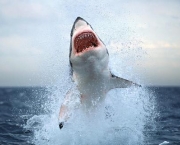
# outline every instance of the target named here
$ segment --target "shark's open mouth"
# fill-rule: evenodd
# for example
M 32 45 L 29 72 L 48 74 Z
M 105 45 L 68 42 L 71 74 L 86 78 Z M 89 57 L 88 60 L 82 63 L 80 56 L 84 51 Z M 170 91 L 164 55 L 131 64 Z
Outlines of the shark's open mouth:
M 75 37 L 74 42 L 74 46 L 77 53 L 82 52 L 86 50 L 88 50 L 88 48 L 93 48 L 97 46 L 98 46 L 98 41 L 95 35 L 91 32 L 84 32 L 80 34 Z

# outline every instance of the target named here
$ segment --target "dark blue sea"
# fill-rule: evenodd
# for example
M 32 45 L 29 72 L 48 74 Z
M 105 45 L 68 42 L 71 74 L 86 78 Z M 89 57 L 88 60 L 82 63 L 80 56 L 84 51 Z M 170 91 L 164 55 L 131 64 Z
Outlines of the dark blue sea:
M 84 131 L 82 129 L 80 130 L 81 134 L 77 137 L 77 133 L 72 130 L 66 132 L 66 136 L 58 135 L 60 131 L 58 127 L 57 119 L 58 113 L 56 117 L 56 115 L 50 115 L 55 114 L 59 111 L 55 110 L 53 113 L 52 109 L 48 109 L 48 107 L 53 109 L 52 105 L 60 106 L 59 101 L 53 98 L 58 98 L 58 93 L 54 93 L 55 91 L 48 88 L 38 88 L 33 87 L 27 88 L 22 88 L 0 88 L 0 145 L 21 145 L 44 144 L 51 144 L 55 145 L 58 144 L 66 144 L 60 141 L 66 138 L 71 137 L 68 139 L 69 143 L 67 144 L 77 144 L 76 140 L 81 138 L 80 136 L 89 136 L 85 133 L 81 133 Z M 146 101 L 142 99 L 134 99 L 134 105 L 138 107 L 142 105 L 142 109 L 140 108 L 135 110 L 132 108 L 137 108 L 131 106 L 123 111 L 123 105 L 121 105 L 122 115 L 127 120 L 120 125 L 127 127 L 131 126 L 132 122 L 128 123 L 127 117 L 130 116 L 128 113 L 128 109 L 131 111 L 136 111 L 132 115 L 135 119 L 139 116 L 146 114 L 148 114 L 149 118 L 147 122 L 143 119 L 147 117 L 141 118 L 140 119 L 138 126 L 131 127 L 131 129 L 135 128 L 134 130 L 139 133 L 140 138 L 143 141 L 138 143 L 129 142 L 124 144 L 130 145 L 130 144 L 155 145 L 163 144 L 176 145 L 180 145 L 180 87 L 148 87 L 144 96 L 151 94 L 148 98 L 149 104 L 147 108 L 152 108 L 150 112 L 149 109 L 146 110 L 147 103 L 143 104 Z M 96 144 L 95 139 L 98 136 L 105 139 L 109 138 L 113 138 L 109 144 L 121 144 L 127 140 L 121 141 L 120 139 L 119 143 L 115 142 L 114 136 L 118 137 L 117 134 L 128 129 L 122 130 L 123 126 L 122 128 L 118 130 L 116 128 L 116 134 L 112 133 L 112 137 L 110 131 L 102 136 L 101 135 L 100 129 L 94 132 L 98 134 L 93 136 L 92 133 L 90 138 L 86 137 L 87 141 L 89 138 L 89 144 Z M 130 103 L 124 98 L 124 102 L 120 102 L 126 106 Z M 86 145 L 87 142 L 81 140 L 82 144 Z M 115 123 L 112 116 L 111 122 Z M 111 116 L 115 115 L 110 113 L 107 115 Z M 106 144 L 101 141 L 99 144 Z M 137 137 L 133 135 L 131 139 Z M 139 100 L 143 103 L 138 104 Z M 54 123 L 51 123 L 51 120 L 54 120 Z M 124 138 L 121 134 L 120 138 Z M 127 139 L 129 135 L 125 137 Z M 137 116 L 136 114 L 140 112 Z M 93 141 L 91 137 L 94 138 Z M 136 110 L 140 109 L 140 111 Z

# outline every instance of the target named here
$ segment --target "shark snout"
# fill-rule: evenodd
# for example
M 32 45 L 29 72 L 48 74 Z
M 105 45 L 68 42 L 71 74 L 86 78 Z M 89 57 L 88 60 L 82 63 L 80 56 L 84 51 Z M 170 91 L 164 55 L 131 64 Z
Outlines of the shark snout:
M 88 25 L 88 24 L 83 18 L 79 17 L 78 16 L 74 23 L 75 25 L 74 24 L 74 29 L 78 29 L 79 27 L 83 27 Z

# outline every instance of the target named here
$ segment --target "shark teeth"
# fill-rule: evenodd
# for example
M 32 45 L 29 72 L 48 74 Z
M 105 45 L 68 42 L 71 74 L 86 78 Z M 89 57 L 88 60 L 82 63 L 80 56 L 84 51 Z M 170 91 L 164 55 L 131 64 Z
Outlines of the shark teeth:
M 98 41 L 95 35 L 91 32 L 84 32 L 75 37 L 74 42 L 74 46 L 77 53 L 82 52 L 86 50 L 91 47 L 91 48 L 94 47 L 98 46 Z

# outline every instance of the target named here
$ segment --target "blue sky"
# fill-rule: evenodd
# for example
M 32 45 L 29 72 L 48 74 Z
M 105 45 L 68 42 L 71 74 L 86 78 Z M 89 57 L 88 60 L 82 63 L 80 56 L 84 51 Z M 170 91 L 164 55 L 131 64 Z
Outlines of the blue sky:
M 68 70 L 68 61 L 69 45 L 70 31 L 73 23 L 76 17 L 80 16 L 87 20 L 92 26 L 99 36 L 104 42 L 112 55 L 112 59 L 110 59 L 110 64 L 115 68 L 111 68 L 120 74 L 120 76 L 137 81 L 142 84 L 147 85 L 168 85 L 180 86 L 180 2 L 176 0 L 167 1 L 169 0 L 148 1 L 144 0 L 134 1 L 127 1 L 121 0 L 113 1 L 107 0 L 103 2 L 99 0 L 87 2 L 80 0 L 75 1 L 71 0 L 61 1 L 57 0 L 53 1 L 37 0 L 12 0 L 0 0 L 0 86 L 26 86 L 51 85 L 55 84 L 57 80 L 61 79 Z M 116 53 L 119 54 L 116 58 Z

